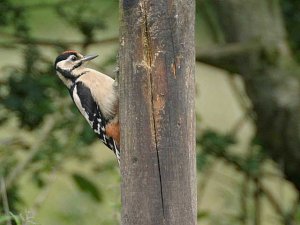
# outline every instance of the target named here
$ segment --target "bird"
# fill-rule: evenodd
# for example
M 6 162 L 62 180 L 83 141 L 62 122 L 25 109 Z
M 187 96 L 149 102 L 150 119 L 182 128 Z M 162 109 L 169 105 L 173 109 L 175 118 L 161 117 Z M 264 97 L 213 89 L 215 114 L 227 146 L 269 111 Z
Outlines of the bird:
M 56 74 L 67 88 L 73 101 L 77 107 L 79 111 L 87 121 L 100 140 L 115 153 L 118 163 L 120 163 L 120 141 L 119 110 L 119 101 L 117 81 L 114 80 L 109 76 L 93 69 L 86 67 L 86 63 L 98 57 L 98 55 L 87 55 L 85 56 L 74 50 L 68 50 L 60 54 L 55 60 L 54 66 L 55 68 Z

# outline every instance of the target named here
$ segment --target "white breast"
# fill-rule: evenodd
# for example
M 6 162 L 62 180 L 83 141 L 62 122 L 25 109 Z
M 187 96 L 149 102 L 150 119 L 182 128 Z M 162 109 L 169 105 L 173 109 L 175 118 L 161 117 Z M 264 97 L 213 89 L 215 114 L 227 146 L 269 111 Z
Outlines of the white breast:
M 107 118 L 113 118 L 117 112 L 118 96 L 114 87 L 114 80 L 110 77 L 104 74 L 99 72 L 92 69 L 86 69 L 87 72 L 76 80 L 80 81 L 86 85 L 90 90 L 93 97 L 99 106 L 104 117 Z

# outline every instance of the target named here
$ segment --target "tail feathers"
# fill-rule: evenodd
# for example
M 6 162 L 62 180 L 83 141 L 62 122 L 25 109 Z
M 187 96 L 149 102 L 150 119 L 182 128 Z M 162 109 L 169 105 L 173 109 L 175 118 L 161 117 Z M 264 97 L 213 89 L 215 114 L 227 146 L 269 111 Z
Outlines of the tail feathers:
M 120 151 L 119 146 L 116 141 L 112 138 L 105 135 L 99 135 L 99 139 L 109 148 L 113 151 L 116 156 L 117 160 L 120 166 Z
M 116 156 L 119 166 L 120 166 L 120 152 L 119 147 L 114 140 L 114 150 L 113 150 Z

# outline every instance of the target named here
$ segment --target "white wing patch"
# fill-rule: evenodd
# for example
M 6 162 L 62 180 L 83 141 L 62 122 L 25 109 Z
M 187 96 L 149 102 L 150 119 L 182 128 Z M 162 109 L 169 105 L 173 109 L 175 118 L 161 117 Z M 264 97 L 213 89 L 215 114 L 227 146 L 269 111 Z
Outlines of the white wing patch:
M 89 119 L 89 117 L 87 113 L 83 107 L 81 103 L 80 99 L 77 92 L 77 86 L 75 85 L 74 89 L 72 95 L 73 93 L 73 98 L 76 105 L 80 112 L 88 122 L 92 128 L 93 125 L 92 123 Z

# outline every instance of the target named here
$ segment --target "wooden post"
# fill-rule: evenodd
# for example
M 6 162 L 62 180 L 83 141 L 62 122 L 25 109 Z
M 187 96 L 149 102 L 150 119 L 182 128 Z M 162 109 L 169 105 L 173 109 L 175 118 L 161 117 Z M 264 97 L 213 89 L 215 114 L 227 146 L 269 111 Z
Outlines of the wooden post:
M 193 0 L 120 0 L 121 17 L 120 56 L 120 110 L 121 132 L 122 216 L 121 215 L 122 225 L 196 225 L 196 178 L 195 155 L 195 122 L 194 99 L 195 90 L 194 69 L 195 64 L 194 41 L 194 20 L 195 6 Z

